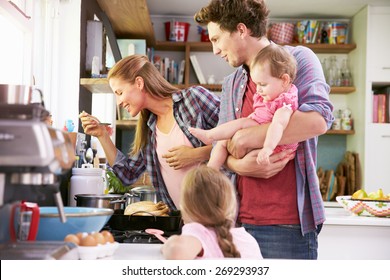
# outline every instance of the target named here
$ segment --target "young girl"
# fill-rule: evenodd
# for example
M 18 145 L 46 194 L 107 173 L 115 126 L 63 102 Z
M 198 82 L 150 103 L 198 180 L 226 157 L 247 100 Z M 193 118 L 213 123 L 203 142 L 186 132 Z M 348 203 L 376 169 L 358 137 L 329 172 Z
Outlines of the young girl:
M 186 175 L 183 181 L 181 197 L 181 211 L 184 223 L 181 235 L 175 235 L 170 237 L 162 247 L 162 254 L 167 259 L 184 259 L 229 258 L 240 258 L 261 259 L 262 257 L 257 241 L 242 227 L 238 228 L 234 227 L 234 222 L 237 210 L 237 205 L 234 187 L 228 178 L 222 173 L 206 166 L 202 164 L 200 167 L 192 170 Z
M 251 77 L 257 88 L 257 93 L 254 98 L 254 112 L 247 118 L 241 118 L 223 124 L 209 130 L 197 128 L 189 128 L 190 132 L 207 145 L 217 140 L 221 140 L 216 145 L 212 153 L 208 166 L 212 167 L 218 170 L 225 162 L 227 156 L 226 143 L 238 130 L 260 124 L 272 122 L 269 126 L 263 147 L 258 154 L 257 159 L 257 164 L 269 164 L 269 155 L 286 149 L 297 150 L 298 143 L 287 145 L 277 146 L 282 136 L 284 130 L 287 126 L 291 116 L 298 106 L 297 87 L 291 82 L 295 79 L 296 73 L 296 61 L 289 53 L 280 46 L 274 44 L 270 44 L 259 52 L 253 61 L 250 68 Z

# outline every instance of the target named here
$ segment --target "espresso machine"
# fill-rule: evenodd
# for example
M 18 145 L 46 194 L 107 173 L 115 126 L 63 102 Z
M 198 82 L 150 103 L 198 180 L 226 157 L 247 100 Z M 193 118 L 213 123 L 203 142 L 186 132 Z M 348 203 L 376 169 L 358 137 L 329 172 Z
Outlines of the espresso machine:
M 58 206 L 61 221 L 66 223 L 66 217 L 64 213 L 64 207 L 60 191 L 60 176 L 72 168 L 75 158 L 74 148 L 68 134 L 44 123 L 50 112 L 44 109 L 43 98 L 41 103 L 30 103 L 32 91 L 31 87 L 23 86 L 0 85 L 0 215 L 1 219 L 0 228 L 0 245 L 10 242 L 10 225 L 9 221 L 11 205 L 20 201 L 34 202 L 41 206 Z

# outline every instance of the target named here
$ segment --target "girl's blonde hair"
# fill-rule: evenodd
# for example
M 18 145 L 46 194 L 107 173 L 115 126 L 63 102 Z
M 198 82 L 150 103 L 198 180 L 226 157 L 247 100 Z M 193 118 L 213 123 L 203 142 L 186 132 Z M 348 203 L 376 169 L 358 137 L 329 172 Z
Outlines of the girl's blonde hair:
M 223 253 L 224 257 L 229 257 L 240 258 L 240 253 L 234 244 L 230 230 L 234 225 L 234 221 L 237 207 L 237 203 L 233 185 L 228 178 L 224 174 L 204 165 L 202 165 L 187 173 L 183 181 L 181 196 L 181 210 L 186 217 L 192 222 L 197 222 L 207 227 L 214 228 L 218 240 L 218 244 Z
M 172 94 L 178 91 L 179 89 L 170 84 L 167 80 L 165 80 L 156 67 L 150 62 L 146 56 L 142 55 L 132 55 L 124 58 L 117 62 L 110 70 L 108 74 L 108 80 L 115 78 L 134 85 L 136 77 L 142 77 L 144 81 L 144 91 L 148 94 L 154 97 L 163 99 L 167 98 L 171 98 Z M 136 129 L 134 141 L 131 153 L 132 155 L 136 154 L 146 146 L 149 140 L 147 122 L 151 112 L 146 109 L 140 111 L 140 115 Z
M 275 44 L 271 44 L 260 50 L 254 59 L 251 64 L 251 68 L 267 63 L 269 64 L 270 70 L 272 76 L 277 78 L 281 78 L 283 74 L 288 74 L 292 83 L 295 79 L 297 70 L 297 63 L 294 57 L 286 50 L 281 46 Z

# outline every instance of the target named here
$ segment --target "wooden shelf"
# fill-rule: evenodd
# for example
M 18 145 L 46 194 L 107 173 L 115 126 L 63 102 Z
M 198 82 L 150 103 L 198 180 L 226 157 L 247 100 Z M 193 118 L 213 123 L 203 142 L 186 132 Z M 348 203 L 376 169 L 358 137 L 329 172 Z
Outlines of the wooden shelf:
M 212 51 L 212 44 L 209 42 L 179 42 L 161 41 L 157 41 L 154 47 L 156 50 L 169 51 L 185 51 L 187 46 L 192 51 L 203 51 L 205 52 Z M 289 44 L 292 46 L 296 46 L 300 45 L 305 46 L 311 49 L 316 53 L 348 53 L 356 48 L 356 44 Z
M 331 130 L 333 129 L 326 131 L 326 135 L 351 135 L 355 134 L 355 131 L 353 130 Z
M 110 87 L 107 79 L 105 78 L 81 78 L 80 80 L 80 84 L 87 89 L 92 93 L 101 93 L 105 94 L 109 93 L 113 93 L 111 87 Z
M 92 93 L 98 93 L 102 94 L 113 93 L 110 87 L 106 78 L 84 78 L 80 79 L 80 84 L 90 91 Z M 353 92 L 356 90 L 355 87 L 331 87 L 331 94 L 348 94 Z M 222 91 L 222 85 L 220 84 L 204 84 L 200 85 L 212 91 Z M 198 84 L 194 84 L 186 85 L 182 84 L 178 85 L 176 83 L 177 88 L 183 89 L 188 87 L 197 85 Z
M 348 53 L 355 49 L 356 48 L 356 44 L 291 44 L 292 46 L 296 46 L 300 45 L 305 46 L 311 49 L 316 53 Z
M 348 94 L 354 92 L 355 92 L 356 88 L 354 87 L 331 87 L 331 89 L 330 93 L 333 94 Z
M 97 0 L 100 7 L 108 17 L 115 34 L 118 39 L 138 39 L 142 38 L 146 40 L 148 46 L 153 46 L 155 43 L 155 37 L 154 30 L 146 0 L 114 0 L 116 1 L 108 0 Z
M 129 130 L 133 128 L 137 125 L 138 120 L 116 120 L 116 128 L 118 128 L 124 130 Z

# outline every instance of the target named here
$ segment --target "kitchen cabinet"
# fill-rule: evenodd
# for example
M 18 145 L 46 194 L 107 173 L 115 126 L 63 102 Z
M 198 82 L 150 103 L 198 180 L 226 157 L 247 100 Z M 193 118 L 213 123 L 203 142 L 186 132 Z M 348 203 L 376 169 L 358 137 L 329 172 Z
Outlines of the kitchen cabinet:
M 390 7 L 371 7 L 370 12 L 368 26 L 368 45 L 370 57 L 368 58 L 367 63 L 370 69 L 367 73 L 367 79 L 376 82 L 385 82 L 390 83 L 390 36 L 388 36 L 388 32 L 384 32 L 384 27 L 390 27 Z
M 364 96 L 365 100 L 364 128 L 364 164 L 363 168 L 364 172 L 364 187 L 367 192 L 375 191 L 381 187 L 385 193 L 390 193 L 390 175 L 389 171 L 390 161 L 390 123 L 373 123 L 373 89 L 385 86 L 390 86 L 390 52 L 388 47 L 390 43 L 390 37 L 383 33 L 384 26 L 390 26 L 390 7 L 369 6 L 367 10 L 367 48 L 365 90 Z
M 386 218 L 355 216 L 338 206 L 334 207 L 326 207 L 325 212 L 326 220 L 318 237 L 318 260 L 390 260 L 390 242 L 388 242 L 388 237 L 390 233 L 390 219 Z

